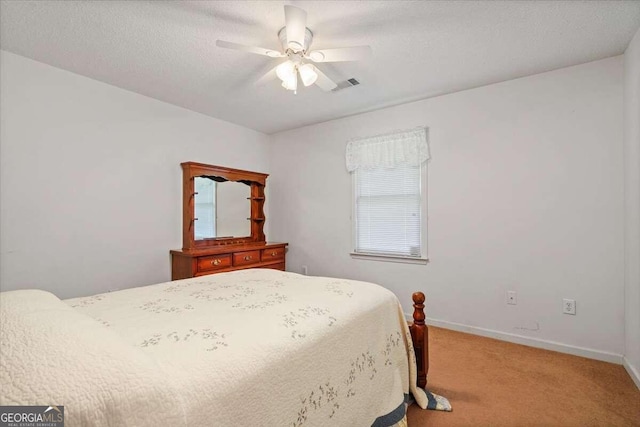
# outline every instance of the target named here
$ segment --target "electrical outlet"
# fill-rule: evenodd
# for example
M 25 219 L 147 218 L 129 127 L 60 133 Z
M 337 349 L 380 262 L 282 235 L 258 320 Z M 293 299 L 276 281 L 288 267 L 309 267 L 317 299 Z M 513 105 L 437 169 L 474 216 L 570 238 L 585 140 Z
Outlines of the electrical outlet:
M 507 291 L 507 304 L 512 305 L 516 305 L 517 303 L 517 296 L 516 291 Z
M 304 275 L 308 275 L 308 267 L 305 265 L 303 265 L 302 268 L 302 274 Z
M 576 304 L 575 300 L 571 299 L 563 299 L 563 313 L 566 314 L 575 315 L 576 313 Z

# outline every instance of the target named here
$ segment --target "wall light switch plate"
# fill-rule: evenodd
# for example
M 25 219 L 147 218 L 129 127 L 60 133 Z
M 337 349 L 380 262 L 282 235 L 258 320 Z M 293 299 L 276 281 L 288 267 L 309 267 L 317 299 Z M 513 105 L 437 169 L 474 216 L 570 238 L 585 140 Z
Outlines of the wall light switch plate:
M 517 303 L 517 296 L 516 291 L 507 291 L 507 304 L 512 305 L 516 305 Z

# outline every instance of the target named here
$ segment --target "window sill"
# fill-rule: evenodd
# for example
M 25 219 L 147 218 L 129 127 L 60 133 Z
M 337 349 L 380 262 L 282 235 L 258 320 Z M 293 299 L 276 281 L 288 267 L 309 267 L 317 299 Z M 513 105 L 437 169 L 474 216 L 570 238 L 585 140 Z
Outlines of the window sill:
M 394 262 L 398 263 L 417 264 L 427 264 L 430 260 L 427 258 L 419 258 L 398 256 L 388 255 L 368 254 L 351 252 L 350 254 L 351 258 L 356 259 L 372 261 Z

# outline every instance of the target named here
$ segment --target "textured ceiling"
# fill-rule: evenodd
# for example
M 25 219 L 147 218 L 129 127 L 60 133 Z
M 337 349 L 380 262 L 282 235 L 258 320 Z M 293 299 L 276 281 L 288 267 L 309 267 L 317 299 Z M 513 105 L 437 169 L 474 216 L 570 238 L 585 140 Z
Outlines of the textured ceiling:
M 0 5 L 0 45 L 2 49 L 148 96 L 267 133 L 272 133 L 404 102 L 461 90 L 621 54 L 640 25 L 640 1 L 287 1 L 3 1 Z M 215 47 L 218 39 L 279 50 L 277 32 L 284 24 L 283 4 L 293 4 L 308 11 L 308 26 L 314 33 L 313 47 L 324 48 L 369 45 L 373 48 L 373 58 L 360 62 L 321 64 L 321 69 L 337 82 L 354 77 L 362 84 L 334 93 L 325 93 L 315 86 L 300 89 L 297 95 L 280 87 L 277 80 L 261 87 L 252 84 L 279 61 L 274 59 Z

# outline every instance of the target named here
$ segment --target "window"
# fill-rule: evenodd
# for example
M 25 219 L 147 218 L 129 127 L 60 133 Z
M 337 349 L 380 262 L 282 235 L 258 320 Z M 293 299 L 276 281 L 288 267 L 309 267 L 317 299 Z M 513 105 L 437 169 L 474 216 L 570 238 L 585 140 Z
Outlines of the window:
M 429 157 L 425 128 L 349 142 L 347 149 L 347 167 L 352 171 L 353 189 L 353 221 L 354 249 L 352 255 L 359 256 L 403 259 L 426 260 L 426 162 Z
M 422 175 L 420 166 L 401 165 L 395 168 L 389 169 L 382 168 L 357 170 L 354 174 L 355 194 L 355 253 L 362 253 L 415 257 L 421 257 L 422 253 L 421 234 L 422 217 L 421 212 L 421 181 Z

